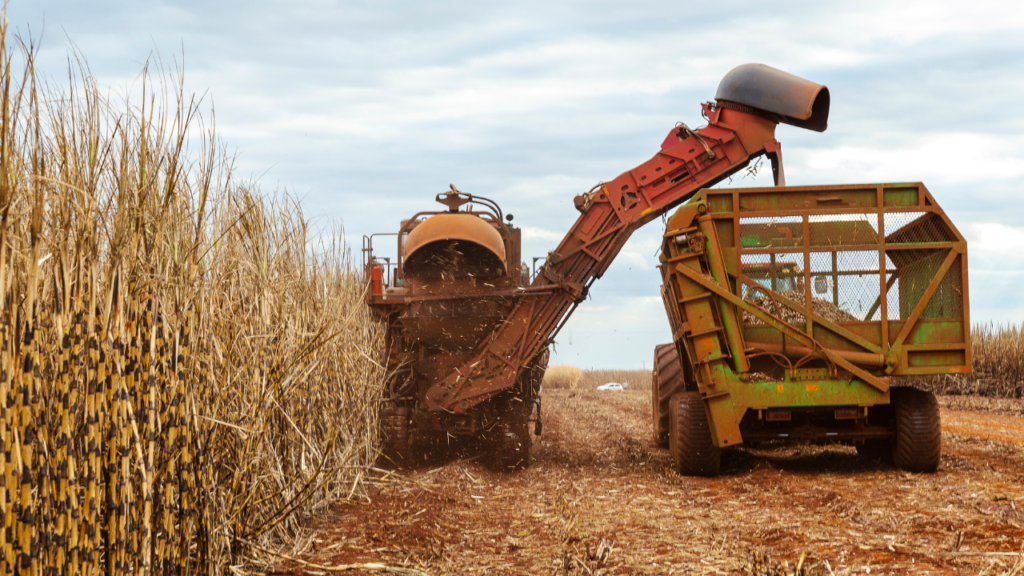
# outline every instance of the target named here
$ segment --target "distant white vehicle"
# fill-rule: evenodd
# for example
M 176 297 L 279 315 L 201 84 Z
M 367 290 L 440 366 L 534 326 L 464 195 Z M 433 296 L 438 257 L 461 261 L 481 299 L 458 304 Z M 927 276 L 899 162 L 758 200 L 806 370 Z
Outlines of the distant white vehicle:
M 596 389 L 600 391 L 621 391 L 626 389 L 626 385 L 612 382 L 613 383 L 607 383 L 603 385 L 597 387 Z

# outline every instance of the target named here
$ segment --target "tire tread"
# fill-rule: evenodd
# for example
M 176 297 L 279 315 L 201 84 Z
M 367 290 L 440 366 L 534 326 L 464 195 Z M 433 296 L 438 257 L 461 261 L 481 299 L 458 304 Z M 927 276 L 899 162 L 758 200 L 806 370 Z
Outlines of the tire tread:
M 677 392 L 683 390 L 685 379 L 678 358 L 677 350 L 674 343 L 669 343 L 656 346 L 655 350 L 652 374 L 652 416 L 655 441 L 661 447 L 668 447 L 669 441 L 669 405 L 671 397 Z
M 671 454 L 675 463 L 677 471 L 681 474 L 693 476 L 714 476 L 719 473 L 721 462 L 721 450 L 714 445 L 703 401 L 699 392 L 693 391 L 675 393 L 670 400 L 669 440 Z
M 497 426 L 497 435 L 495 450 L 496 464 L 500 471 L 509 472 L 525 469 L 529 464 L 531 440 L 528 422 L 518 422 L 506 422 Z
M 896 424 L 896 440 L 893 449 L 893 461 L 896 466 L 911 472 L 923 472 L 928 473 L 936 471 L 941 457 L 941 422 L 939 406 L 934 394 L 908 387 L 893 387 L 891 391 L 891 399 L 894 409 Z
M 411 412 L 409 407 L 389 405 L 381 409 L 380 422 L 382 437 L 382 453 L 396 464 L 401 466 L 408 464 L 410 453 L 411 444 L 410 440 L 409 423 Z

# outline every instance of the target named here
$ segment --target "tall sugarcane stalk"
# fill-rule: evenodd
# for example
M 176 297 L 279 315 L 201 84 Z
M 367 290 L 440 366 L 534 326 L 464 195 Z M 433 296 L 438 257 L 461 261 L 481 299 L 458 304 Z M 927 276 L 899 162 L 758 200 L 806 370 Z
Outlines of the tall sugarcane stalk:
M 9 42 L 5 18 L 0 18 L 0 441 L 5 453 L 0 465 L 0 575 L 199 574 L 226 572 L 231 565 L 267 563 L 267 545 L 293 541 L 302 529 L 300 518 L 331 498 L 358 497 L 366 470 L 376 459 L 377 411 L 384 375 L 377 361 L 382 332 L 363 306 L 365 283 L 352 264 L 341 233 L 314 234 L 298 203 L 287 196 L 265 198 L 250 183 L 236 182 L 213 128 L 200 112 L 203 101 L 186 94 L 177 71 L 143 69 L 140 97 L 114 102 L 104 96 L 76 53 L 65 85 L 37 81 L 32 41 Z

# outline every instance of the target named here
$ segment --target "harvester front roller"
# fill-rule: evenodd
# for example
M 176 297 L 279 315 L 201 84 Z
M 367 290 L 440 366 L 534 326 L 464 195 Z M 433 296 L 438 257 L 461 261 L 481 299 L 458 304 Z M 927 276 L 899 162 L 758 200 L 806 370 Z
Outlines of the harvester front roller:
M 696 391 L 674 393 L 669 404 L 669 448 L 679 474 L 695 476 L 716 476 L 720 468 L 721 451 L 714 443 L 701 394 Z
M 496 436 L 494 440 L 495 456 L 495 465 L 501 471 L 509 472 L 524 469 L 529 465 L 529 456 L 531 441 L 529 433 L 529 425 L 527 421 L 517 420 L 498 424 L 495 429 Z
M 380 426 L 383 443 L 383 455 L 397 465 L 407 465 L 411 459 L 411 450 L 412 446 L 410 432 L 411 408 L 390 403 L 382 408 L 380 414 Z

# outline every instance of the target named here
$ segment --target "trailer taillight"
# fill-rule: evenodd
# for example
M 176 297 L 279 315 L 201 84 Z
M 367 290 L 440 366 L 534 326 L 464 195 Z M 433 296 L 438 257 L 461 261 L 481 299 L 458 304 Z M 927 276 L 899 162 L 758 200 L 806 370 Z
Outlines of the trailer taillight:
M 855 408 L 841 408 L 835 410 L 835 420 L 850 419 L 854 419 L 858 418 L 859 414 L 859 410 Z
M 787 410 L 767 410 L 764 418 L 768 421 L 791 421 L 791 412 Z

